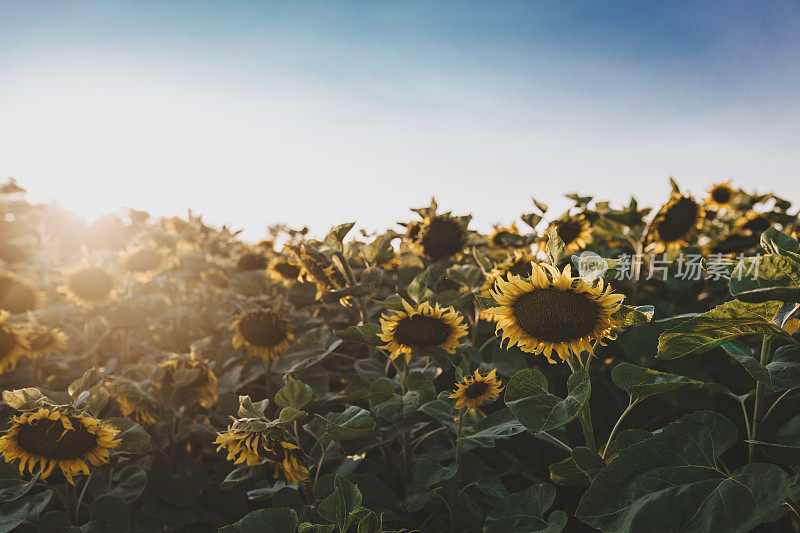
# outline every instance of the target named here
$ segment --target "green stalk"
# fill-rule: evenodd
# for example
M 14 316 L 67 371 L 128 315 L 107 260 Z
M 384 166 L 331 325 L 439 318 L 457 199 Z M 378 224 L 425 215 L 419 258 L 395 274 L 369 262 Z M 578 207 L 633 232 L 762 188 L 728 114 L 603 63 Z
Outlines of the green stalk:
M 581 425 L 586 446 L 593 451 L 597 450 L 593 429 L 593 426 L 588 401 L 586 405 L 581 411 L 578 418 Z M 583 369 L 579 358 L 571 353 L 568 362 L 573 374 L 579 369 Z
M 761 420 L 761 414 L 764 392 L 764 387 L 761 381 L 757 381 L 754 410 L 752 420 L 752 426 L 751 441 L 757 441 L 757 432 L 759 424 Z M 769 355 L 769 337 L 766 333 L 762 338 L 762 344 L 760 358 L 760 364 L 763 366 L 768 363 Z M 752 463 L 754 458 L 755 444 L 751 442 L 748 444 L 748 463 Z

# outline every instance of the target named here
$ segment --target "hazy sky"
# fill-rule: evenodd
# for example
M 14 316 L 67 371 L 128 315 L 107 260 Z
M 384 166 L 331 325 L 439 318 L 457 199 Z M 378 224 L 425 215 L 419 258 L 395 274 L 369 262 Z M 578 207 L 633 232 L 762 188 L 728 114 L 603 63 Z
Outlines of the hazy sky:
M 189 206 L 216 223 L 228 222 L 258 239 L 267 223 L 309 224 L 317 235 L 333 224 L 356 219 L 361 226 L 374 230 L 411 217 L 408 208 L 425 205 L 433 194 L 444 209 L 475 215 L 475 227 L 486 229 L 494 222 L 508 223 L 531 208 L 530 195 L 563 209 L 562 194 L 578 191 L 621 202 L 633 193 L 652 205 L 665 199 L 670 174 L 693 193 L 702 193 L 711 182 L 724 178 L 748 189 L 773 190 L 800 201 L 797 170 L 800 166 L 800 5 L 797 1 L 741 2 L 467 2 L 323 2 L 151 1 L 41 2 L 0 0 L 0 178 L 16 176 L 34 201 L 55 200 L 89 218 L 127 205 L 159 214 L 183 214 Z

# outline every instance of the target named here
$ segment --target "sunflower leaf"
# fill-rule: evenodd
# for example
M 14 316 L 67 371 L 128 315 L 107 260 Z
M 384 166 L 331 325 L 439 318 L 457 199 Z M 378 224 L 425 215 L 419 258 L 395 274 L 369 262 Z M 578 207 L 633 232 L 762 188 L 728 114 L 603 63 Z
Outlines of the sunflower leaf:
M 274 400 L 277 405 L 282 408 L 291 407 L 297 409 L 301 409 L 311 402 L 313 396 L 311 387 L 287 374 L 284 377 L 285 385 L 276 394 Z
M 335 439 L 340 440 L 350 440 L 365 437 L 371 434 L 374 430 L 375 426 L 375 422 L 369 412 L 357 406 L 348 406 L 343 413 L 327 413 L 324 418 L 318 414 L 314 414 L 323 425 L 325 431 Z
M 563 241 L 559 235 L 556 228 L 552 228 L 548 234 L 548 238 L 546 246 L 547 252 L 552 265 L 556 266 L 559 265 L 566 252 L 566 247 Z
M 2 398 L 4 403 L 13 409 L 18 410 L 26 410 L 37 406 L 44 397 L 40 389 L 31 387 L 31 388 L 8 390 L 3 391 Z
M 409 297 L 417 304 L 421 303 L 425 298 L 426 293 L 428 290 L 428 283 L 430 275 L 430 269 L 425 269 L 411 281 L 406 290 Z
M 781 254 L 785 252 L 800 253 L 800 244 L 797 240 L 773 227 L 771 227 L 763 232 L 760 238 L 760 244 L 768 253 Z
M 648 323 L 651 321 L 654 315 L 654 307 L 650 305 L 638 306 L 633 306 L 621 305 L 619 309 L 614 313 L 612 315 L 612 319 L 619 324 L 626 327 Z
M 491 297 L 487 297 L 475 295 L 474 297 L 479 306 L 484 309 L 488 309 L 499 306 L 501 305 Z
M 290 508 L 265 508 L 250 512 L 237 522 L 219 529 L 219 533 L 295 533 L 297 529 L 299 520 L 295 511 Z
M 352 483 L 339 474 L 335 474 L 334 483 L 334 491 L 320 503 L 317 509 L 320 515 L 327 520 L 336 524 L 340 532 L 344 532 L 348 530 L 353 520 L 352 514 L 360 507 L 362 500 L 362 494 L 356 485 Z
M 800 349 L 794 346 L 785 346 L 778 348 L 768 365 L 762 365 L 754 355 L 752 350 L 745 344 L 737 341 L 732 341 L 721 346 L 729 355 L 738 361 L 753 378 L 773 391 L 782 391 L 800 388 Z
M 546 377 L 540 371 L 533 369 L 526 369 L 515 374 L 507 383 L 505 395 L 505 402 L 519 422 L 534 433 L 547 432 L 562 426 L 575 419 L 588 402 L 591 390 L 589 376 L 587 372 L 580 370 L 569 376 L 567 383 L 568 393 L 567 398 L 563 399 L 549 393 Z
M 622 362 L 615 366 L 611 374 L 611 378 L 614 383 L 628 393 L 634 403 L 652 396 L 676 390 L 696 390 L 703 387 L 706 383 L 674 374 L 662 372 L 642 367 L 626 362 Z
M 568 517 L 566 513 L 560 510 L 553 511 L 549 516 L 545 517 L 546 512 L 553 504 L 556 494 L 555 487 L 548 483 L 542 483 L 530 487 L 520 492 L 512 494 L 502 500 L 487 514 L 485 522 L 485 532 L 490 533 L 557 533 L 563 530 L 567 523 Z

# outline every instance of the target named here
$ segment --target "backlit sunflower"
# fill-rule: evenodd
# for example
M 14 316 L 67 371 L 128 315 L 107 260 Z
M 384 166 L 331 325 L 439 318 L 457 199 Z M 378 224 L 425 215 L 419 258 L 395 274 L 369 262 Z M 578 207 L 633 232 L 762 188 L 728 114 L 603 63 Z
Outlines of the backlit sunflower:
M 95 306 L 104 302 L 112 297 L 116 284 L 116 280 L 112 274 L 107 270 L 99 267 L 91 266 L 84 266 L 72 272 L 67 275 L 64 290 L 69 298 L 78 303 L 88 307 Z
M 249 466 L 256 466 L 266 461 L 275 465 L 275 478 L 282 474 L 286 481 L 300 485 L 309 482 L 309 470 L 301 463 L 302 452 L 298 446 L 287 441 L 274 439 L 260 432 L 231 429 L 230 425 L 226 432 L 219 433 L 214 443 L 218 445 L 217 451 L 225 449 L 227 453 L 227 460 L 237 464 L 244 463 Z
M 511 236 L 520 236 L 519 230 L 514 222 L 509 227 L 495 226 L 492 233 L 488 236 L 489 245 L 495 248 L 508 248 L 515 246 L 504 241 L 504 237 Z
M 0 273 L 0 308 L 14 314 L 27 312 L 38 308 L 42 299 L 41 293 L 31 285 L 20 279 L 11 272 Z
M 434 261 L 460 254 L 466 245 L 467 237 L 467 229 L 460 219 L 446 215 L 437 215 L 425 218 L 415 240 L 416 247 L 427 257 Z
M 258 356 L 268 360 L 272 359 L 285 352 L 294 340 L 294 336 L 289 329 L 288 324 L 285 320 L 272 311 L 260 310 L 252 310 L 244 313 L 234 320 L 230 327 L 235 332 L 232 342 L 235 348 L 246 346 L 250 355 Z
M 29 472 L 33 473 L 39 468 L 42 473 L 40 479 L 45 480 L 51 473 L 58 466 L 69 483 L 74 485 L 73 476 L 82 474 L 88 475 L 90 471 L 89 465 L 98 467 L 109 462 L 111 449 L 119 445 L 120 441 L 114 439 L 119 431 L 106 426 L 101 420 L 79 413 L 69 413 L 64 410 L 41 408 L 35 412 L 13 417 L 12 426 L 4 436 L 0 438 L 0 450 L 6 462 L 18 460 L 20 473 L 24 472 L 27 466 Z
M 423 221 L 412 221 L 404 224 L 406 229 L 405 235 L 407 240 L 411 243 L 415 242 L 421 230 L 423 225 Z
M 496 369 L 492 369 L 487 375 L 481 375 L 478 369 L 476 369 L 473 376 L 467 376 L 460 382 L 456 384 L 456 388 L 448 397 L 456 399 L 455 408 L 458 409 L 466 408 L 473 409 L 499 396 L 502 389 L 501 383 L 496 377 Z
M 485 280 L 479 291 L 480 296 L 489 297 L 497 279 L 503 279 L 507 280 L 509 276 L 516 275 L 525 278 L 530 277 L 532 270 L 532 263 L 537 262 L 535 257 L 530 251 L 515 250 L 512 256 L 506 260 L 496 265 L 491 271 L 486 274 Z M 496 320 L 495 316 L 489 313 L 488 314 L 485 309 L 481 311 L 481 318 L 492 321 Z
M 707 205 L 711 206 L 717 210 L 731 207 L 736 197 L 737 191 L 729 184 L 731 183 L 727 181 L 715 184 L 707 191 L 709 195 L 706 201 Z
M 314 282 L 317 288 L 316 298 L 320 299 L 324 293 L 329 291 L 343 288 L 346 284 L 345 279 L 330 260 L 323 254 L 311 247 L 301 243 L 301 245 L 289 247 L 301 268 L 301 273 L 310 281 Z
M 585 248 L 592 239 L 591 225 L 588 219 L 582 214 L 578 214 L 574 216 L 565 216 L 557 220 L 553 221 L 547 231 L 548 234 L 552 229 L 556 229 L 559 236 L 564 243 L 566 248 L 566 254 L 573 254 Z M 544 246 L 544 240 L 541 245 Z
M 765 231 L 771 227 L 772 223 L 768 214 L 766 213 L 761 213 L 751 210 L 743 216 L 736 220 L 735 225 L 738 229 L 742 230 L 751 234 L 759 234 Z
M 301 272 L 301 268 L 296 264 L 285 258 L 280 256 L 273 259 L 269 265 L 268 272 L 271 278 L 277 281 L 282 281 L 290 285 L 297 282 Z
M 691 197 L 674 192 L 668 203 L 661 207 L 652 223 L 649 241 L 657 243 L 656 250 L 660 251 L 685 245 L 695 229 L 700 229 L 703 224 L 705 213 L 704 208 Z
M 12 370 L 16 367 L 19 357 L 23 355 L 28 351 L 29 347 L 23 331 L 18 327 L 6 322 L 9 315 L 7 311 L 0 311 L 0 375 L 8 370 Z
M 124 256 L 122 263 L 123 271 L 133 274 L 142 280 L 157 272 L 164 266 L 165 258 L 161 251 L 153 248 L 142 248 L 131 251 Z
M 193 353 L 188 354 L 177 354 L 160 362 L 159 366 L 164 370 L 164 374 L 158 383 L 158 387 L 168 387 L 173 384 L 176 371 L 197 369 L 200 373 L 193 382 L 181 386 L 198 394 L 198 402 L 201 407 L 209 409 L 217 402 L 217 379 L 215 374 L 208 364 L 208 360 L 197 356 Z
M 28 346 L 24 354 L 31 358 L 45 357 L 53 354 L 63 352 L 67 347 L 67 337 L 65 333 L 57 328 L 52 328 L 42 325 L 32 325 L 22 330 Z
M 467 326 L 464 322 L 464 318 L 457 313 L 453 307 L 441 307 L 438 303 L 432 306 L 426 301 L 416 307 L 402 299 L 404 310 L 391 315 L 384 314 L 380 319 L 381 331 L 377 336 L 387 344 L 381 347 L 390 351 L 390 358 L 394 360 L 401 354 L 405 355 L 406 363 L 410 362 L 412 354 L 415 349 L 423 352 L 427 349 L 441 349 L 449 353 L 453 354 L 460 343 L 460 339 L 467 335 Z
M 241 271 L 263 270 L 267 268 L 267 259 L 262 254 L 249 252 L 239 256 L 236 262 L 236 268 Z
M 606 337 L 613 338 L 616 330 L 621 329 L 612 316 L 619 308 L 624 295 L 613 293 L 610 286 L 605 288 L 602 279 L 594 287 L 578 277 L 572 277 L 570 265 L 566 266 L 562 272 L 548 264 L 532 265 L 532 275 L 526 279 L 519 276 L 511 276 L 508 281 L 498 278 L 491 295 L 499 306 L 488 309 L 498 320 L 496 332 L 502 331 L 502 340 L 508 340 L 508 346 L 516 345 L 525 352 L 544 355 L 550 363 L 556 362 L 552 356 L 554 352 L 565 362 L 571 353 L 580 354 L 583 350 L 592 353 L 592 341 L 600 341 Z
M 122 416 L 131 418 L 144 427 L 148 427 L 155 424 L 157 415 L 159 409 L 156 400 L 150 393 L 152 391 L 146 391 L 141 383 L 117 376 L 113 376 L 104 382 L 104 386 L 114 400 L 118 403 Z

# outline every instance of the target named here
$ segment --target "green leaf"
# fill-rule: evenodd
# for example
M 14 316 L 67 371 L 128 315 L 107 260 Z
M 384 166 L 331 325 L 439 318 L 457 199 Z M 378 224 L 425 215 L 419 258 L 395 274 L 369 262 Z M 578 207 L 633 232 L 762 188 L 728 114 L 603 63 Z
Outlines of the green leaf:
M 800 302 L 800 287 L 765 287 L 739 292 L 734 295 L 739 300 L 749 303 L 761 303 L 769 301 L 779 301 L 787 303 L 796 303 Z
M 138 424 L 128 418 L 118 417 L 107 419 L 108 424 L 119 431 L 116 438 L 122 441 L 114 450 L 114 452 L 135 455 L 143 455 L 151 452 L 151 439 L 149 433 Z
M 739 294 L 761 288 L 786 287 L 797 287 L 800 283 L 800 261 L 795 254 L 789 256 L 785 255 L 768 254 L 761 256 L 751 257 L 741 260 L 731 274 L 730 285 L 730 291 L 732 295 L 738 298 Z
M 298 526 L 298 518 L 296 512 L 290 508 L 267 508 L 250 512 L 243 518 L 235 523 L 219 529 L 219 533 L 295 533 Z
M 445 467 L 440 464 L 437 456 L 431 454 L 427 454 L 415 458 L 412 468 L 412 475 L 415 485 L 428 488 L 441 483 L 455 476 L 458 466 L 454 463 Z
M 600 456 L 595 452 L 584 446 L 578 446 L 572 450 L 571 457 L 575 462 L 576 466 L 583 472 L 584 472 L 589 479 L 593 479 L 605 468 L 606 464 Z
M 633 306 L 621 305 L 619 309 L 614 313 L 612 315 L 612 319 L 616 322 L 625 327 L 633 326 L 648 323 L 652 320 L 654 313 L 654 307 L 650 305 L 640 306 Z
M 567 523 L 568 517 L 566 513 L 560 510 L 553 511 L 549 516 L 545 517 L 546 512 L 553 504 L 556 494 L 555 487 L 547 483 L 534 485 L 520 492 L 512 494 L 500 501 L 486 516 L 484 531 L 488 533 L 528 533 L 532 532 L 551 533 L 557 533 L 563 530 Z
M 369 296 L 375 292 L 376 284 L 374 283 L 360 283 L 358 284 L 340 289 L 332 289 L 323 294 L 322 301 L 330 303 L 331 302 L 335 302 L 346 297 L 355 297 L 357 298 Z
M 535 433 L 547 432 L 562 426 L 575 419 L 588 402 L 591 390 L 589 376 L 584 370 L 579 370 L 569 376 L 567 383 L 568 394 L 566 398 L 562 399 L 549 393 L 546 377 L 540 371 L 533 369 L 527 369 L 516 373 L 506 385 L 505 402 L 516 418 L 527 428 Z
M 550 258 L 552 265 L 557 266 L 563 258 L 566 252 L 566 247 L 563 241 L 559 235 L 556 228 L 552 228 L 548 234 L 548 238 L 546 246 L 547 253 Z
M 763 232 L 760 238 L 760 244 L 768 253 L 777 254 L 781 254 L 785 252 L 800 253 L 800 243 L 790 236 L 778 230 L 774 227 L 771 227 Z
M 627 392 L 633 401 L 637 402 L 652 396 L 676 390 L 696 390 L 702 388 L 706 383 L 681 376 L 640 367 L 626 362 L 621 362 L 612 369 L 611 378 L 613 383 Z
M 377 335 L 381 330 L 380 325 L 373 323 L 369 323 L 361 326 L 350 326 L 344 329 L 335 332 L 336 336 L 344 340 L 348 340 L 362 343 L 373 346 L 384 344 Z
M 38 405 L 38 404 L 43 397 L 41 390 L 37 388 L 22 388 L 24 389 L 7 390 L 3 391 L 2 396 L 3 402 L 13 409 L 18 410 L 25 410 L 30 409 Z
M 411 281 L 406 290 L 407 294 L 414 302 L 418 304 L 425 300 L 425 296 L 428 289 L 428 283 L 430 275 L 430 269 L 425 269 Z
M 487 297 L 476 295 L 475 294 L 474 298 L 478 305 L 484 309 L 488 309 L 500 306 L 500 304 L 495 301 L 492 297 Z
M 454 421 L 455 413 L 452 404 L 445 400 L 440 395 L 439 399 L 426 403 L 420 406 L 419 410 L 438 421 L 439 423 L 453 431 L 455 431 L 455 425 Z M 447 392 L 442 394 L 446 396 Z
M 717 346 L 739 337 L 751 335 L 781 333 L 780 328 L 771 321 L 780 308 L 780 302 L 769 302 L 758 304 L 751 304 L 733 300 L 700 315 L 682 322 L 660 335 L 657 356 L 662 359 L 672 359 L 685 356 L 705 353 Z
M 0 533 L 7 533 L 14 530 L 20 525 L 26 523 L 35 523 L 39 516 L 49 503 L 53 495 L 51 491 L 47 490 L 33 494 L 30 494 L 10 502 L 0 505 Z
M 338 440 L 350 440 L 365 437 L 371 434 L 375 427 L 375 422 L 369 412 L 357 406 L 348 406 L 343 413 L 327 413 L 325 417 L 315 414 L 317 418 L 323 425 L 327 434 Z
M 746 344 L 737 341 L 733 341 L 722 345 L 723 349 L 741 364 L 750 375 L 773 391 L 782 391 L 800 388 L 800 349 L 794 346 L 783 346 L 776 350 L 771 362 L 764 366 L 754 355 L 752 351 Z
M 320 524 L 312 524 L 308 522 L 304 522 L 298 526 L 298 533 L 333 533 L 337 526 L 330 524 L 318 525 Z
M 792 466 L 800 465 L 800 447 L 795 446 L 758 441 L 746 440 L 745 442 L 755 444 L 757 449 L 771 462 Z
M 97 383 L 99 379 L 99 373 L 96 368 L 92 368 L 83 373 L 82 377 L 72 382 L 68 387 L 67 392 L 72 398 L 77 399 L 83 391 L 87 391 Z
M 494 447 L 495 440 L 507 438 L 521 433 L 526 430 L 525 426 L 520 423 L 509 408 L 504 408 L 490 414 L 485 418 L 476 423 L 460 440 L 463 442 L 482 447 Z
M 341 475 L 336 474 L 334 480 L 334 491 L 320 503 L 317 509 L 320 515 L 327 520 L 336 524 L 341 533 L 345 533 L 352 523 L 351 513 L 360 507 L 362 499 L 362 495 L 357 486 L 349 481 Z
M 88 533 L 128 533 L 130 526 L 130 512 L 124 501 L 118 497 L 110 495 L 103 495 L 93 501 L 89 508 L 89 522 L 81 527 L 81 531 Z
M 712 412 L 702 411 L 684 416 L 651 437 L 619 452 L 619 456 L 598 475 L 582 498 L 575 515 L 587 524 L 606 532 L 648 531 L 653 533 L 683 531 L 724 531 L 728 533 L 747 532 L 761 523 L 777 519 L 789 489 L 789 476 L 776 466 L 765 464 L 744 465 L 729 476 L 718 468 L 717 457 L 737 442 L 736 427 L 723 416 Z
M 40 516 L 37 526 L 37 533 L 71 533 L 72 524 L 66 513 L 59 511 L 50 511 Z M 81 528 L 74 528 L 73 531 L 80 532 Z
M 0 503 L 10 502 L 23 496 L 31 490 L 38 479 L 40 474 L 36 472 L 29 481 L 14 479 L 0 479 Z
M 307 368 L 320 362 L 344 342 L 340 339 L 334 339 L 331 333 L 323 329 L 314 329 L 305 334 L 291 347 L 277 359 L 273 362 L 272 371 L 279 374 L 287 374 Z
M 312 401 L 313 395 L 311 387 L 287 374 L 284 378 L 285 385 L 275 395 L 274 401 L 278 406 L 283 408 L 290 407 L 297 409 L 301 409 L 307 405 Z
M 345 223 L 332 227 L 328 234 L 325 238 L 323 242 L 327 247 L 336 248 L 341 251 L 343 246 L 343 240 L 353 227 L 355 222 L 351 223 Z
M 266 419 L 265 413 L 269 403 L 269 399 L 266 399 L 253 403 L 249 395 L 239 396 L 239 407 L 237 415 L 240 418 Z

